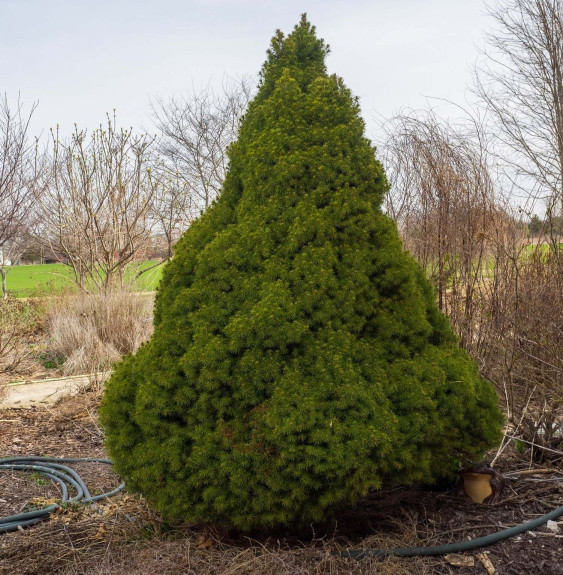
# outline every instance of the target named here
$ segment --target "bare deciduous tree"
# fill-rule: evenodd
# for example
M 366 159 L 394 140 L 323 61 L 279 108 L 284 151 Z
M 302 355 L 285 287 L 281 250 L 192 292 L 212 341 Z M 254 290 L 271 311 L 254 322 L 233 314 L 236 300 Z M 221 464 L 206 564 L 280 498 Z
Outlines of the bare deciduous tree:
M 240 119 L 246 108 L 252 93 L 249 82 L 244 79 L 238 82 L 226 82 L 221 93 L 216 93 L 208 87 L 200 92 L 194 92 L 187 96 L 166 100 L 158 99 L 152 106 L 155 123 L 160 133 L 159 150 L 166 163 L 168 171 L 175 178 L 182 180 L 186 189 L 192 196 L 189 206 L 190 211 L 195 207 L 203 211 L 220 192 L 227 166 L 227 147 L 236 138 Z
M 547 216 L 543 230 L 535 240 L 518 238 L 515 230 L 505 238 L 498 237 L 491 269 L 491 281 L 485 284 L 478 300 L 479 321 L 485 344 L 477 348 L 490 377 L 500 383 L 505 392 L 509 419 L 519 420 L 531 441 L 559 449 L 563 444 L 560 433 L 563 422 L 561 403 L 553 399 L 561 396 L 563 377 L 562 353 L 563 349 L 561 291 L 563 279 L 563 262 L 560 238 L 563 213 L 563 0 L 498 0 L 488 8 L 497 26 L 488 36 L 488 46 L 475 72 L 475 89 L 493 122 L 496 152 L 503 161 L 512 184 L 527 193 L 532 201 L 543 199 L 547 205 Z
M 499 145 L 499 152 L 509 166 L 515 184 L 533 196 L 547 201 L 548 213 L 563 215 L 563 0 L 506 0 L 490 5 L 489 10 L 497 26 L 488 36 L 488 48 L 483 51 L 483 58 L 475 71 L 475 91 L 485 105 L 495 124 L 495 132 Z
M 2 296 L 7 299 L 6 277 L 8 269 L 7 262 L 13 260 L 17 246 L 21 244 L 22 237 L 26 230 L 26 225 L 29 221 L 33 182 L 36 176 L 36 156 L 34 144 L 29 143 L 28 133 L 30 120 L 37 105 L 33 105 L 28 113 L 24 113 L 22 103 L 18 101 L 15 109 L 11 109 L 6 94 L 0 97 L 0 274 L 2 282 Z
M 49 163 L 49 169 L 37 198 L 42 218 L 37 235 L 59 259 L 73 270 L 75 282 L 84 291 L 94 288 L 105 290 L 124 283 L 126 266 L 135 259 L 143 258 L 151 237 L 151 211 L 155 186 L 149 161 L 149 149 L 154 140 L 144 135 L 135 135 L 131 129 L 117 129 L 115 117 L 89 136 L 76 128 L 69 141 L 61 141 L 57 133 L 52 133 L 52 152 Z

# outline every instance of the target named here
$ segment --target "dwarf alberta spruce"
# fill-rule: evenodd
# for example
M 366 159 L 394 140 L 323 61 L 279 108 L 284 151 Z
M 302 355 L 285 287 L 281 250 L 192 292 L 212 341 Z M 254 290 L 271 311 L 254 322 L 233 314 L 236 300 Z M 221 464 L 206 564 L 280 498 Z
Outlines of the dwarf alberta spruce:
M 131 490 L 139 491 L 164 515 L 196 522 L 217 521 L 243 529 L 321 520 L 343 504 L 353 502 L 387 478 L 403 483 L 430 482 L 448 475 L 456 461 L 478 457 L 498 439 L 502 418 L 493 386 L 479 376 L 476 366 L 459 346 L 445 317 L 438 311 L 430 285 L 411 256 L 403 251 L 395 224 L 380 211 L 388 182 L 365 135 L 358 104 L 339 77 L 327 75 L 324 61 L 328 49 L 304 17 L 289 36 L 275 35 L 262 70 L 259 91 L 243 120 L 238 141 L 231 146 L 229 167 L 221 197 L 186 231 L 165 271 L 156 302 L 153 338 L 119 365 L 108 383 L 101 410 L 109 454 Z

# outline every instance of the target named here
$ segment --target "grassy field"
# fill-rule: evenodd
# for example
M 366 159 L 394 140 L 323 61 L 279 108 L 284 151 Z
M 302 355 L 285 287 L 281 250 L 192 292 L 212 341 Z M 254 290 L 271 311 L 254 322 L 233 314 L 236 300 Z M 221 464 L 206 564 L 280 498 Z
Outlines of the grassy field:
M 69 267 L 62 264 L 40 264 L 36 265 L 10 266 L 7 278 L 7 287 L 10 294 L 16 297 L 28 297 L 41 296 L 59 293 L 65 291 L 76 291 L 76 285 L 74 284 L 72 271 Z M 159 266 L 142 275 L 135 282 L 135 290 L 142 291 L 151 291 L 155 289 L 161 277 L 163 266 Z M 132 280 L 139 269 L 147 268 L 157 262 L 147 261 L 128 267 L 127 279 Z

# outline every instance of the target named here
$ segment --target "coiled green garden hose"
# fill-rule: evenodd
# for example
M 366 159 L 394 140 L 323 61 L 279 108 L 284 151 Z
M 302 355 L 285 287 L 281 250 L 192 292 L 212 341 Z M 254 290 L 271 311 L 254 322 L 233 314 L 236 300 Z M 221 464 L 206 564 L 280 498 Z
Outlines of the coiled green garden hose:
M 0 459 L 0 471 L 29 471 L 38 473 L 54 481 L 60 486 L 62 495 L 61 502 L 52 504 L 44 508 L 11 516 L 0 518 L 0 534 L 27 527 L 45 519 L 57 509 L 66 503 L 76 502 L 81 503 L 92 503 L 115 495 L 125 488 L 125 484 L 121 483 L 118 487 L 111 491 L 94 496 L 91 495 L 85 483 L 75 471 L 64 463 L 92 462 L 97 463 L 112 464 L 111 460 L 99 458 L 71 458 L 31 457 L 21 456 L 23 457 L 12 457 Z M 69 486 L 77 492 L 74 496 L 69 498 Z

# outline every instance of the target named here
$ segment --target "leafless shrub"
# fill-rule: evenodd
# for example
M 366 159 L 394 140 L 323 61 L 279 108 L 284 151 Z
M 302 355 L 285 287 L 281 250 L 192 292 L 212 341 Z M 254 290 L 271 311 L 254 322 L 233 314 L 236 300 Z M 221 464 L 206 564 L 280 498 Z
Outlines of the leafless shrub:
M 36 307 L 31 303 L 10 299 L 0 299 L 0 375 L 13 373 L 18 369 L 23 369 L 31 354 L 30 339 L 35 332 L 38 320 Z M 0 386 L 0 396 L 3 390 Z
M 545 456 L 563 455 L 563 364 L 563 328 L 561 219 L 563 215 L 563 2 L 559 0 L 494 0 L 487 5 L 495 26 L 487 37 L 487 45 L 475 69 L 474 90 L 490 119 L 496 154 L 511 185 L 526 197 L 531 214 L 544 202 L 547 209 L 540 241 L 517 239 L 514 233 L 497 238 L 493 277 L 473 306 L 477 310 L 482 338 L 475 345 L 474 353 L 482 359 L 484 372 L 497 382 L 504 398 L 509 419 L 521 425 L 516 432 L 525 440 L 541 447 Z
M 463 341 L 472 339 L 472 301 L 479 279 L 483 277 L 491 247 L 489 237 L 507 216 L 495 200 L 494 190 L 485 137 L 477 121 L 472 121 L 472 132 L 448 124 L 429 111 L 398 116 L 385 125 L 387 136 L 383 148 L 392 188 L 386 199 L 386 211 L 397 221 L 405 246 L 418 260 L 436 287 L 439 308 L 448 315 Z
M 476 337 L 468 349 L 480 359 L 484 375 L 497 382 L 510 422 L 520 425 L 516 431 L 524 440 L 536 444 L 538 453 L 553 459 L 552 450 L 563 451 L 563 272 L 560 247 L 541 242 L 533 245 L 525 240 L 509 242 L 506 236 L 494 255 L 493 273 L 490 281 L 482 283 L 474 301 Z
M 67 374 L 89 373 L 108 370 L 122 355 L 133 352 L 149 337 L 152 330 L 152 296 L 122 290 L 92 294 L 82 293 L 75 295 L 67 295 L 52 299 L 48 308 L 45 324 L 47 353 L 64 360 L 63 371 Z

